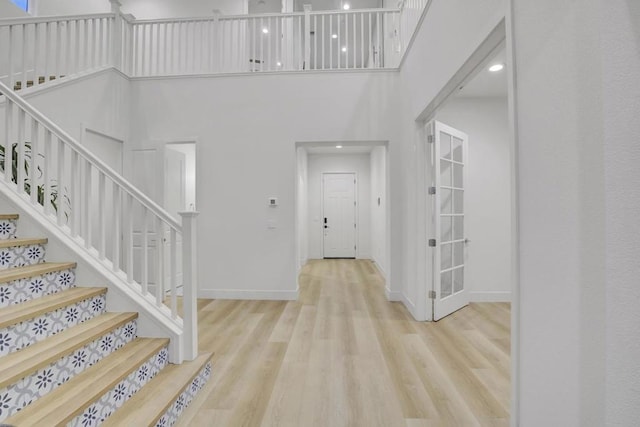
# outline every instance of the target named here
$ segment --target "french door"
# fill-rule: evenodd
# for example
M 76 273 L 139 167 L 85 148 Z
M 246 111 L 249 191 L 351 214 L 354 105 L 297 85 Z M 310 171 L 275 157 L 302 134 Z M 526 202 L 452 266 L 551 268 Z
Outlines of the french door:
M 432 254 L 433 288 L 431 294 L 433 305 L 433 320 L 438 320 L 469 304 L 469 295 L 465 281 L 466 248 L 468 241 L 465 236 L 465 182 L 466 176 L 468 135 L 442 123 L 435 121 L 427 127 L 432 130 L 430 138 L 431 187 L 429 191 L 432 200 L 433 236 L 429 243 Z

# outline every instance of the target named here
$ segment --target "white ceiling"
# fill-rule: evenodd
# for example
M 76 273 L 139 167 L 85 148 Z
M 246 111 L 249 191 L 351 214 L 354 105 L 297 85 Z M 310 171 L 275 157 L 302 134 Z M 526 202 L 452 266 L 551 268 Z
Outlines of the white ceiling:
M 464 98 L 495 97 L 507 97 L 507 91 L 506 55 L 506 49 L 502 49 L 489 61 L 487 65 L 478 70 L 476 75 L 456 94 L 457 97 Z M 497 63 L 505 64 L 505 68 L 501 71 L 497 72 L 490 72 L 487 68 Z

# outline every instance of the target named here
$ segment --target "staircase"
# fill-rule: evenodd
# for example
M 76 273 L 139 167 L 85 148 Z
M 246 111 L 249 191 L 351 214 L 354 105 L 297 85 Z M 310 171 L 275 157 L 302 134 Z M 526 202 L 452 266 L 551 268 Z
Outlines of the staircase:
M 76 262 L 45 262 L 47 238 L 16 238 L 18 215 L 0 215 L 0 422 L 16 427 L 65 425 L 88 427 L 100 425 L 125 426 L 171 426 L 210 377 L 211 369 L 211 354 L 201 355 L 191 362 L 174 365 L 168 363 L 168 338 L 145 338 L 137 336 L 137 313 L 107 312 L 107 287 L 77 287 L 75 281 Z

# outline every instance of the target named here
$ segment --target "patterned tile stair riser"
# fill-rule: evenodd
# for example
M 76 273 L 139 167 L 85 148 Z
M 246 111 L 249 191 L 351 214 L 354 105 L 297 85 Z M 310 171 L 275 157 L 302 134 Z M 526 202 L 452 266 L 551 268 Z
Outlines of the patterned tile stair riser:
M 0 240 L 5 240 L 15 238 L 16 234 L 17 226 L 17 219 L 2 219 L 0 222 Z
M 75 269 L 65 269 L 31 277 L 0 284 L 0 308 L 8 306 L 13 304 L 17 304 L 65 290 L 75 286 Z
M 105 312 L 106 304 L 106 295 L 102 294 L 56 310 L 11 326 L 0 329 L 0 356 L 4 355 L 17 351 L 71 327 L 95 317 Z
M 157 422 L 155 427 L 170 427 L 175 424 L 186 407 L 188 407 L 198 393 L 211 377 L 212 365 L 210 360 L 205 366 L 178 397 L 175 402 L 171 405 L 167 411 Z
M 140 366 L 93 404 L 85 409 L 83 413 L 73 419 L 67 426 L 80 427 L 95 427 L 99 425 L 119 408 L 132 396 L 159 373 L 168 364 L 168 350 L 166 346 Z
M 0 270 L 10 268 L 36 264 L 39 263 L 44 262 L 45 248 L 43 244 L 33 244 L 35 245 L 16 246 L 0 249 Z
M 39 370 L 30 376 L 24 378 L 4 389 L 0 390 L 0 423 L 24 407 L 41 397 L 45 395 L 94 364 L 131 341 L 137 336 L 137 322 L 134 320 L 123 325 L 78 349 L 69 355 L 65 356 L 48 366 Z

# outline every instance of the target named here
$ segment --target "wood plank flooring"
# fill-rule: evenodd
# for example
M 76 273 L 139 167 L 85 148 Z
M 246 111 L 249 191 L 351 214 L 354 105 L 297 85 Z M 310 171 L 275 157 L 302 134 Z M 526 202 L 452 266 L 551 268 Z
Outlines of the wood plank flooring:
M 415 322 L 402 304 L 385 301 L 382 279 L 370 260 L 319 260 L 310 262 L 301 273 L 299 301 L 262 301 L 199 300 L 199 326 L 200 350 L 214 353 L 212 379 L 181 418 L 179 426 L 296 426 L 382 426 L 386 427 L 459 426 L 507 426 L 509 418 L 510 386 L 509 326 L 510 309 L 507 303 L 475 303 L 436 323 Z

